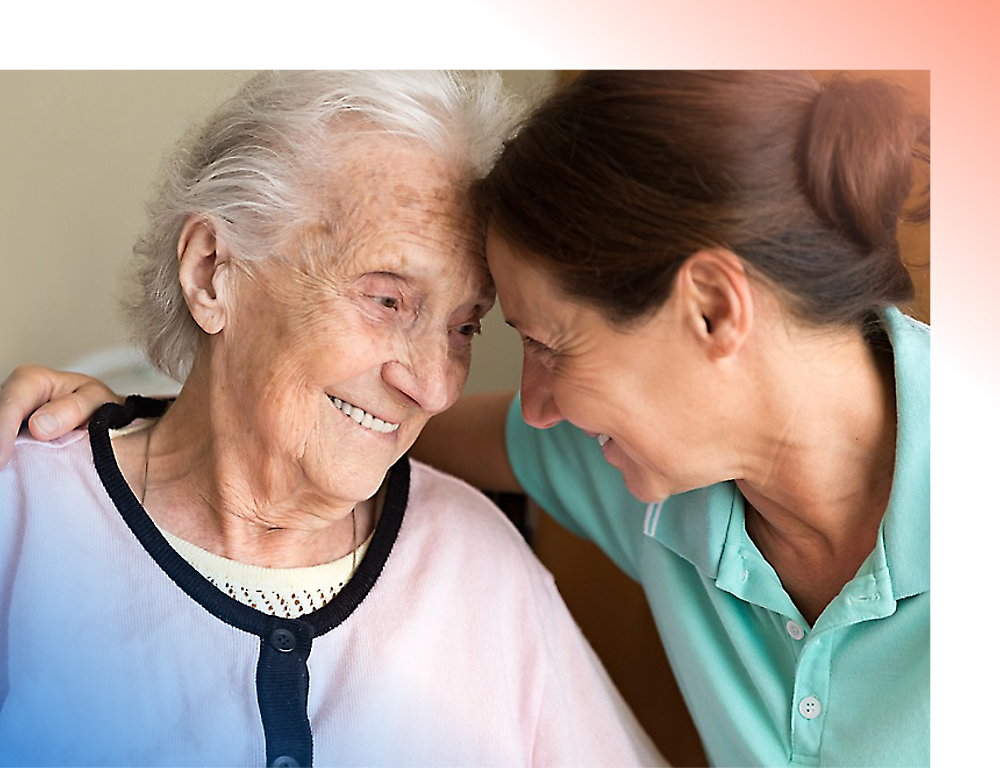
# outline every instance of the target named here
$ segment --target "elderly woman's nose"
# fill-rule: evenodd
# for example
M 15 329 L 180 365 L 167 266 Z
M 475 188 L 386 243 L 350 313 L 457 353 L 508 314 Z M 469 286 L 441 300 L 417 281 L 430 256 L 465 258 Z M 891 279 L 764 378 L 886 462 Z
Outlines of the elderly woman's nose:
M 399 358 L 386 364 L 383 368 L 383 379 L 415 402 L 424 410 L 430 413 L 438 413 L 450 407 L 458 397 L 465 380 L 466 368 L 449 357 L 447 342 L 426 341 L 409 344 Z

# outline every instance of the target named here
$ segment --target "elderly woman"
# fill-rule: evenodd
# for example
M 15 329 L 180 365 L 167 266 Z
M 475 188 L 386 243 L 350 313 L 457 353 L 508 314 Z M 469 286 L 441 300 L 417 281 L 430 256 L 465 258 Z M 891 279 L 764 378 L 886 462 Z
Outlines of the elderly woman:
M 152 211 L 150 229 L 135 248 L 142 294 L 133 311 L 151 361 L 186 382 L 173 405 L 136 398 L 101 408 L 89 428 L 46 444 L 21 438 L 13 460 L 0 474 L 0 758 L 3 764 L 203 765 L 624 765 L 659 761 L 565 609 L 551 581 L 509 523 L 476 491 L 403 456 L 429 418 L 455 402 L 467 374 L 472 339 L 494 296 L 466 189 L 489 163 L 505 121 L 505 101 L 494 77 L 460 80 L 445 74 L 287 73 L 256 76 L 177 152 Z

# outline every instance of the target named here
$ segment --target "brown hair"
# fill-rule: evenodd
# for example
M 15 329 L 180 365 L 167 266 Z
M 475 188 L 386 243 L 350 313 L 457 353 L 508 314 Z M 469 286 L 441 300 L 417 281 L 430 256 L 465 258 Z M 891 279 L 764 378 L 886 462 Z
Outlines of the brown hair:
M 741 257 L 750 273 L 779 289 L 799 317 L 813 323 L 859 324 L 877 308 L 910 300 L 914 286 L 901 260 L 896 235 L 899 220 L 926 221 L 929 217 L 929 184 L 914 211 L 902 210 L 911 191 L 914 157 L 929 164 L 929 120 L 911 107 L 906 92 L 888 81 L 834 78 L 822 85 L 809 73 L 734 71 L 586 72 L 551 97 L 529 117 L 475 193 L 487 217 L 499 232 L 554 276 L 569 295 L 592 303 L 614 322 L 626 323 L 652 312 L 668 298 L 675 273 L 686 258 L 701 248 L 725 247 Z

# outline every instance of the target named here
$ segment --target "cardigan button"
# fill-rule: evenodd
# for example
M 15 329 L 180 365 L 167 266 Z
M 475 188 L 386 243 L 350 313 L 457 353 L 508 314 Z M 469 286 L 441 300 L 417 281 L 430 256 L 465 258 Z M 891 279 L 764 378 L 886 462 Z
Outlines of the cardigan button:
M 269 639 L 272 646 L 280 652 L 286 653 L 295 649 L 297 645 L 296 637 L 289 629 L 279 628 L 272 631 Z
M 299 768 L 299 763 L 291 756 L 284 755 L 277 758 L 270 764 L 272 768 Z

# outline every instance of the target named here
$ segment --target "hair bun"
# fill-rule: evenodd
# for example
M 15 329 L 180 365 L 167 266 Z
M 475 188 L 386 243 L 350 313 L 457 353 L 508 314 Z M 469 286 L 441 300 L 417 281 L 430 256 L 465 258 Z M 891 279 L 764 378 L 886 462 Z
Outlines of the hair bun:
M 929 144 L 929 122 L 911 108 L 909 95 L 902 87 L 882 79 L 853 80 L 839 74 L 821 84 L 807 130 L 804 156 L 806 189 L 818 213 L 853 238 L 874 249 L 895 249 L 897 227 L 912 187 L 914 157 L 929 161 L 929 152 L 915 151 L 915 146 L 922 142 Z

